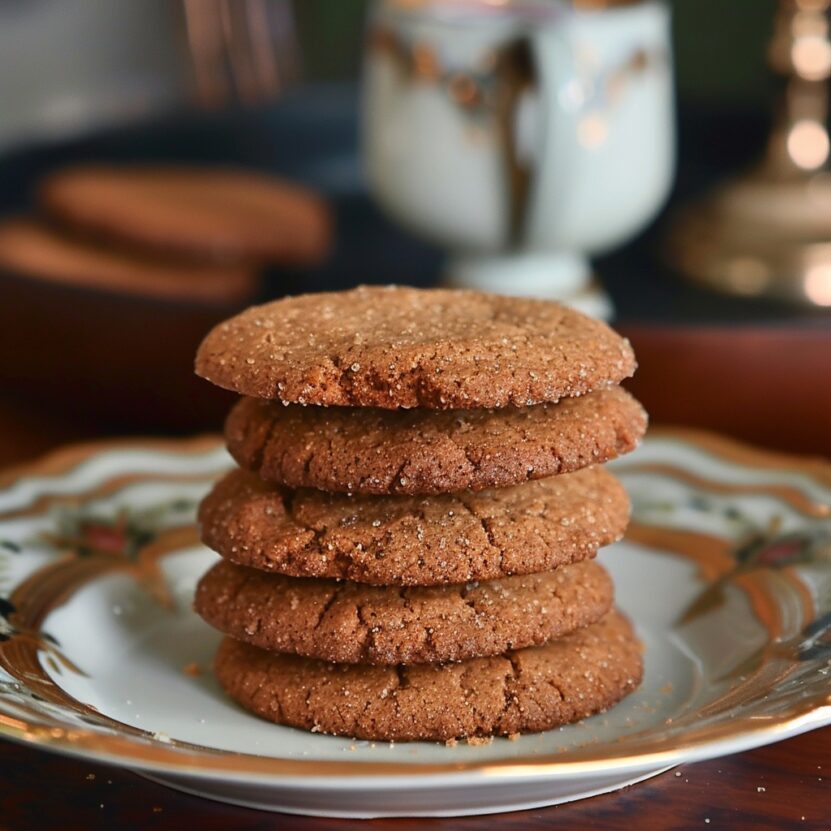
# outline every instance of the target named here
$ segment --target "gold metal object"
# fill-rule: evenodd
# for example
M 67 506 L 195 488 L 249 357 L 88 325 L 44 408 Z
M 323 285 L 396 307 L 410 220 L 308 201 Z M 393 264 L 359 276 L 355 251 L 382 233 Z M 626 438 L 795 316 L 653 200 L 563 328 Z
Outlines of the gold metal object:
M 668 261 L 690 278 L 731 294 L 771 297 L 804 305 L 831 307 L 831 170 L 829 163 L 828 97 L 831 74 L 831 32 L 828 25 L 831 0 L 781 0 L 768 55 L 773 70 L 789 78 L 764 157 L 750 172 L 722 186 L 704 200 L 682 211 L 671 232 L 668 247 Z

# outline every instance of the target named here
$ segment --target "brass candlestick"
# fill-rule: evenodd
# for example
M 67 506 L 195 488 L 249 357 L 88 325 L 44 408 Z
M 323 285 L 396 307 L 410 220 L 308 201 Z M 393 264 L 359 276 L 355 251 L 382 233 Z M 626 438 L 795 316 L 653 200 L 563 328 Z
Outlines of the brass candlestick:
M 831 0 L 782 0 L 769 50 L 769 62 L 775 71 L 789 78 L 764 158 L 749 173 L 720 187 L 706 199 L 682 211 L 671 232 L 668 248 L 670 263 L 690 278 L 729 293 L 753 296 L 767 296 L 806 305 L 831 306 L 831 172 L 828 165 L 831 146 L 827 124 L 829 87 L 831 75 L 831 37 L 828 14 Z

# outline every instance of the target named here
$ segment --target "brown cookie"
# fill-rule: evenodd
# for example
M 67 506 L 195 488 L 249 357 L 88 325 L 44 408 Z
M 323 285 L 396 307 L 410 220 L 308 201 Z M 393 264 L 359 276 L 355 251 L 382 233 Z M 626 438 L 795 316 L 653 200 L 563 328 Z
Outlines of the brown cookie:
M 65 169 L 45 178 L 38 193 L 42 206 L 65 223 L 103 238 L 170 254 L 233 261 L 271 261 L 284 264 L 317 262 L 327 253 L 331 234 L 329 212 L 323 201 L 308 189 L 264 174 L 219 168 L 82 166 Z
M 208 623 L 233 638 L 270 651 L 291 653 L 334 662 L 380 665 L 448 662 L 502 654 L 506 651 L 539 645 L 600 620 L 612 608 L 613 586 L 603 567 L 592 561 L 578 563 L 549 572 L 452 586 L 397 588 L 268 574 L 221 560 L 202 578 L 196 590 L 195 609 Z
M 611 474 L 597 466 L 572 473 L 524 483 L 510 488 L 424 497 L 387 497 L 335 494 L 306 489 L 292 491 L 265 483 L 255 475 L 237 469 L 226 475 L 203 500 L 198 513 L 204 543 L 237 564 L 299 577 L 334 578 L 379 585 L 432 585 L 492 579 L 547 570 L 593 556 L 598 548 L 621 538 L 628 522 L 629 504 L 624 488 Z
M 169 261 L 106 247 L 59 233 L 48 226 L 32 220 L 14 219 L 0 224 L 0 269 L 41 281 L 129 294 L 176 300 L 239 303 L 251 298 L 259 287 L 259 277 L 256 270 L 248 266 L 199 264 Z
M 304 407 L 246 398 L 233 408 L 226 422 L 225 437 L 231 454 L 242 467 L 257 472 L 263 479 L 292 487 L 309 487 L 332 492 L 384 494 L 431 494 L 504 487 L 601 463 L 634 449 L 646 429 L 647 417 L 639 403 L 621 388 L 615 387 L 552 404 L 492 410 L 454 411 Z
M 525 406 L 584 393 L 613 384 L 632 374 L 636 366 L 630 344 L 604 324 L 551 301 L 509 297 L 469 291 L 363 286 L 350 291 L 297 296 L 254 307 L 214 328 L 200 346 L 196 361 L 196 372 L 211 382 L 245 395 L 299 404 L 394 408 L 472 409 L 486 407 Z
M 214 664 L 218 680 L 232 698 L 259 716 L 283 725 L 371 740 L 437 740 L 543 731 L 605 710 L 637 687 L 643 674 L 642 649 L 628 620 L 615 610 L 598 623 L 546 644 L 490 658 L 474 658 L 460 663 L 386 667 L 337 664 L 265 651 L 227 638 L 222 642 Z

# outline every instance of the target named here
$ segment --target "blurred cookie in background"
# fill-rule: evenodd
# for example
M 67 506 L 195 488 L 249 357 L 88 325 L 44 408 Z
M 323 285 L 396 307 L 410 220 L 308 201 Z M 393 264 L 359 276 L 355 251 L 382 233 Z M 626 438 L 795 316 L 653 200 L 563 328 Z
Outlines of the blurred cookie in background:
M 263 297 L 270 270 L 270 294 L 286 292 L 288 283 L 326 257 L 333 233 L 328 202 L 310 190 L 264 174 L 209 167 L 191 168 L 160 163 L 145 167 L 70 166 L 49 174 L 34 186 L 37 214 L 0 219 L 0 375 L 4 380 L 4 391 L 51 410 L 59 400 L 62 415 L 102 432 L 188 431 L 219 428 L 232 397 L 198 382 L 192 372 L 192 356 L 205 331 Z
M 285 265 L 313 265 L 326 258 L 332 239 L 331 213 L 325 201 L 308 188 L 265 174 L 225 168 L 192 168 L 184 166 L 92 166 L 68 167 L 43 179 L 38 189 L 39 205 L 57 221 L 101 239 L 134 246 L 172 256 L 235 262 L 251 262 Z
M 239 303 L 253 297 L 258 289 L 260 280 L 256 267 L 240 264 L 208 264 L 162 259 L 144 253 L 100 245 L 89 240 L 72 236 L 34 219 L 16 218 L 0 223 L 0 269 L 36 280 L 92 289 L 171 300 L 184 300 L 213 303 Z

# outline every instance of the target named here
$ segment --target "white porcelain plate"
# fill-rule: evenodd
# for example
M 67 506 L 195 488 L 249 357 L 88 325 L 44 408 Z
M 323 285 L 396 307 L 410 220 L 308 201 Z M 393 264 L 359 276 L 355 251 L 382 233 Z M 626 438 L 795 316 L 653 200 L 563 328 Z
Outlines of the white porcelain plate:
M 654 432 L 635 453 L 613 466 L 632 496 L 634 519 L 626 540 L 600 553 L 615 578 L 619 605 L 632 616 L 647 647 L 645 680 L 639 691 L 609 712 L 559 730 L 481 745 L 391 744 L 353 741 L 275 726 L 247 714 L 225 698 L 209 672 L 218 637 L 190 609 L 194 583 L 216 556 L 199 545 L 193 525 L 195 506 L 211 481 L 231 464 L 217 440 L 122 442 L 72 448 L 0 477 L 0 735 L 47 749 L 131 768 L 171 786 L 229 802 L 289 812 L 337 816 L 444 815 L 493 812 L 553 804 L 615 789 L 672 766 L 765 744 L 831 722 L 831 465 L 755 451 L 702 433 Z

